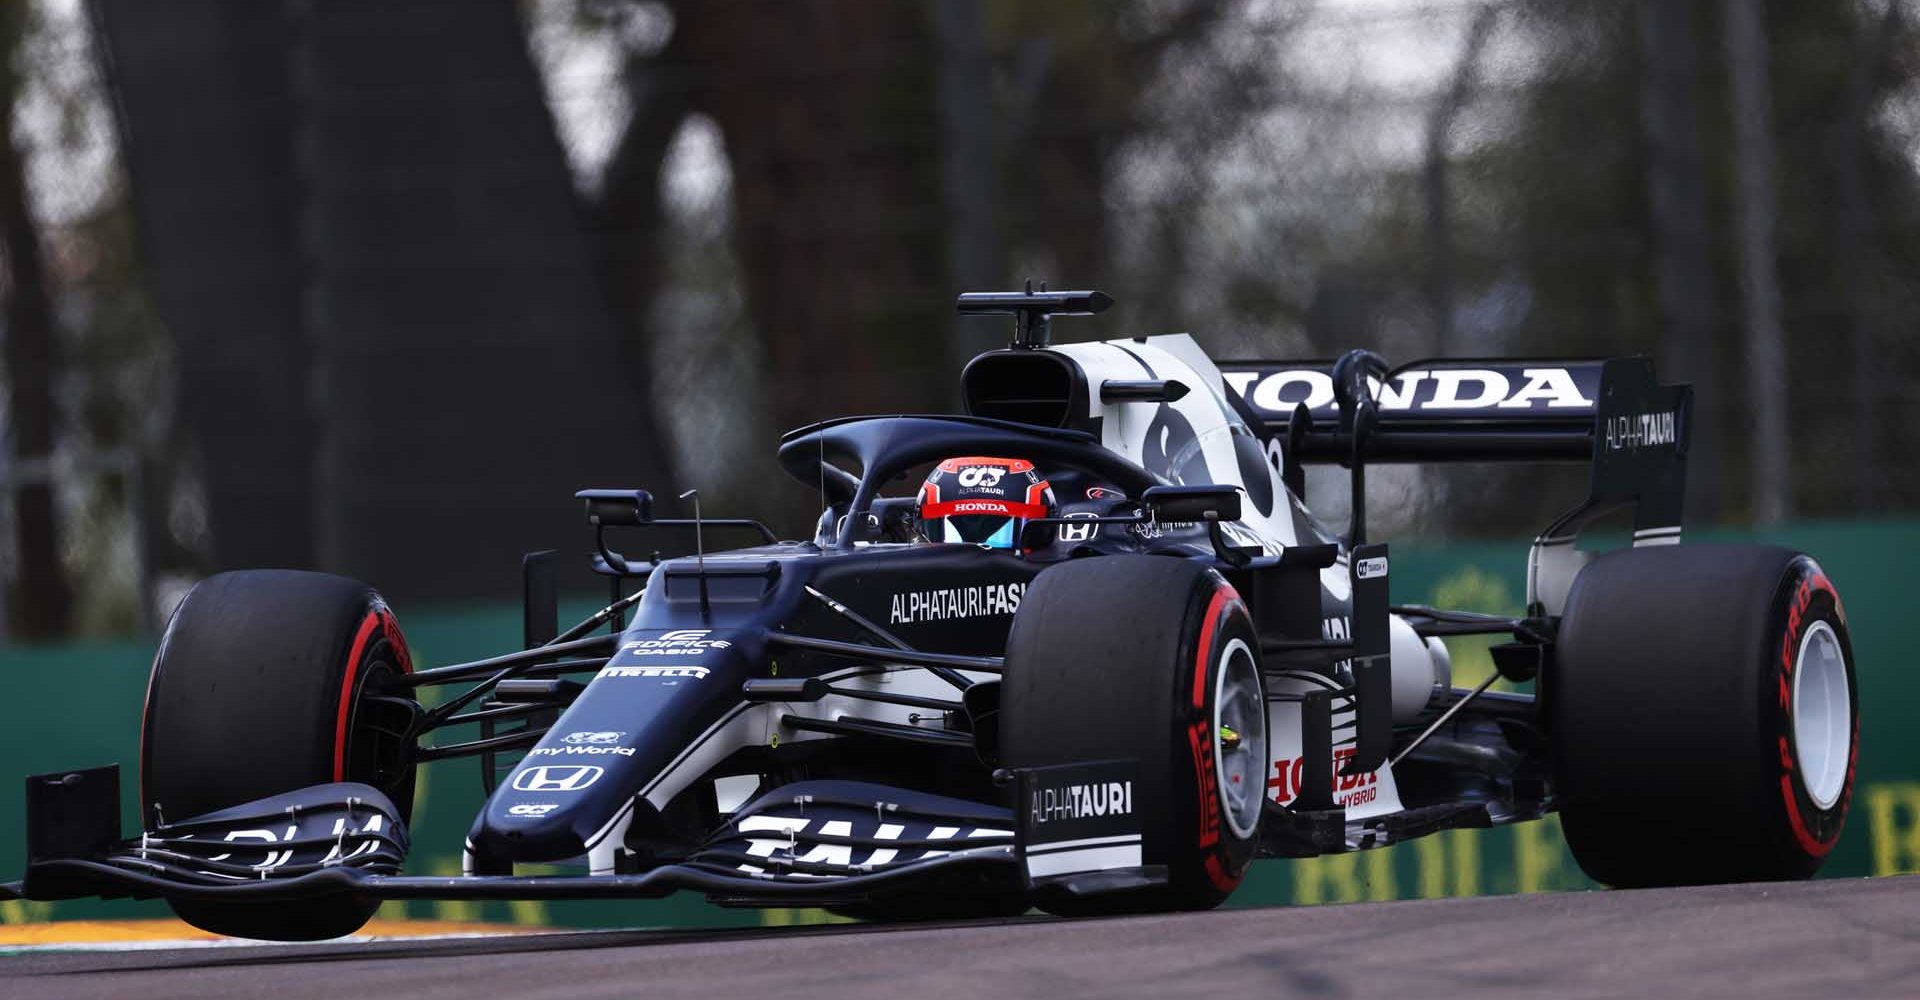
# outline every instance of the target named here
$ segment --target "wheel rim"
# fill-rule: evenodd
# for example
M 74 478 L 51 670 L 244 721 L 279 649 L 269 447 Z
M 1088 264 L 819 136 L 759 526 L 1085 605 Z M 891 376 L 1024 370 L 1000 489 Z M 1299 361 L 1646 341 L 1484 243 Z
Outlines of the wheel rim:
M 1832 808 L 1842 794 L 1851 753 L 1851 697 L 1844 656 L 1837 634 L 1827 621 L 1817 621 L 1805 632 L 1797 651 L 1792 689 L 1792 717 L 1794 750 L 1809 797 L 1822 810 Z
M 351 720 L 347 759 L 348 769 L 347 780 L 369 784 L 394 797 L 403 810 L 409 807 L 397 801 L 407 779 L 407 742 L 402 735 L 413 720 L 410 715 L 390 705 L 366 702 L 363 697 L 364 692 L 380 690 L 383 683 L 400 673 L 382 656 L 368 664 L 353 693 L 356 702 Z
M 1228 826 L 1237 838 L 1244 840 L 1253 836 L 1264 803 L 1265 777 L 1268 764 L 1266 710 L 1257 664 L 1245 640 L 1235 638 L 1223 647 L 1217 672 L 1214 708 L 1215 772 Z

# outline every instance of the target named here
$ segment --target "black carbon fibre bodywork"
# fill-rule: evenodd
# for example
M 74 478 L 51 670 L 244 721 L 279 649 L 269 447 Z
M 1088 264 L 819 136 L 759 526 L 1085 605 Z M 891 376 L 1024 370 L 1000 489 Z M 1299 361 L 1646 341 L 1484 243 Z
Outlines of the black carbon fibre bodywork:
M 1022 589 L 1042 565 L 1005 552 L 964 545 L 875 545 L 848 552 L 822 552 L 812 545 L 782 545 L 709 556 L 671 561 L 657 567 L 615 654 L 490 798 L 469 836 L 479 867 L 576 857 L 596 846 L 626 809 L 637 813 L 630 821 L 646 828 L 678 788 L 662 791 L 675 777 L 674 764 L 704 751 L 722 725 L 752 708 L 742 699 L 743 684 L 755 678 L 831 676 L 862 668 L 847 659 L 791 647 L 774 652 L 764 636 L 769 632 L 873 642 L 812 592 L 832 598 L 919 650 L 998 656 Z M 562 740 L 578 731 L 631 734 L 613 753 L 582 753 Z M 699 591 L 703 573 L 709 594 L 704 613 Z M 932 589 L 958 595 L 929 600 Z M 585 773 L 554 769 L 596 768 Z

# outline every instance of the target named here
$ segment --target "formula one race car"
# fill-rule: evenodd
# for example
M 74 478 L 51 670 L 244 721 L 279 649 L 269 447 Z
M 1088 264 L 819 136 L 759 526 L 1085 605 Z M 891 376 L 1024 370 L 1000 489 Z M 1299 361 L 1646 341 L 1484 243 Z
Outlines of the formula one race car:
M 753 521 L 660 517 L 645 490 L 581 492 L 617 601 L 571 630 L 557 629 L 552 562 L 538 554 L 526 561 L 526 648 L 477 662 L 415 670 L 395 615 L 368 585 L 315 572 L 241 571 L 208 578 L 176 610 L 155 657 L 143 721 L 139 836 L 122 839 L 115 767 L 29 777 L 29 867 L 14 896 L 162 896 L 191 924 L 240 937 L 315 939 L 353 932 L 384 899 L 652 897 L 689 889 L 731 906 L 817 905 L 875 918 L 1207 908 L 1229 897 L 1253 860 L 1370 849 L 1445 829 L 1523 822 L 1558 810 L 1575 858 L 1600 883 L 1629 886 L 1808 877 L 1836 841 L 1849 803 L 1857 739 L 1857 698 L 1847 625 L 1835 589 L 1812 558 L 1779 548 L 1679 544 L 1691 388 L 1658 384 L 1647 361 L 1426 361 L 1395 370 L 1361 350 L 1332 363 L 1212 362 L 1187 335 L 1052 345 L 1050 317 L 1097 313 L 1112 301 L 1096 291 L 962 295 L 960 312 L 1014 316 L 1014 341 L 964 369 L 965 414 L 858 417 L 808 425 L 782 438 L 780 466 L 823 495 L 814 538 L 783 542 Z M 1376 462 L 1589 461 L 1590 496 L 1533 541 L 1523 618 L 1391 603 L 1389 550 L 1366 537 L 1366 472 Z M 402 875 L 416 767 L 478 756 L 491 796 L 471 826 L 460 877 Z M 1537 681 L 1538 696 L 1453 687 L 1444 636 L 1505 635 L 1491 650 L 1498 677 Z M 1306 463 L 1337 463 L 1351 470 L 1352 523 L 1335 534 L 1301 505 Z M 1603 554 L 1575 546 L 1582 529 L 1611 511 L 1632 514 L 1632 548 Z M 620 538 L 682 539 L 682 558 L 627 558 Z M 710 534 L 759 533 L 755 547 L 706 552 Z M 576 875 L 515 873 L 520 865 L 578 864 Z M 424 687 L 466 686 L 427 708 Z

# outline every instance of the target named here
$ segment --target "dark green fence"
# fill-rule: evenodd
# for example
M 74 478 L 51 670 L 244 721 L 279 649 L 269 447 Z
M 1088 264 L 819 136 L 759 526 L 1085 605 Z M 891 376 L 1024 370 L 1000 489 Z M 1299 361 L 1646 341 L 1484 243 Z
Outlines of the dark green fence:
M 1859 666 L 1863 724 L 1858 783 L 1847 829 L 1822 874 L 1829 877 L 1854 877 L 1920 870 L 1920 735 L 1910 721 L 1920 717 L 1920 684 L 1900 651 L 1920 648 L 1920 619 L 1909 612 L 1906 568 L 1920 559 L 1920 522 L 1810 524 L 1768 534 L 1765 540 L 1813 552 L 1843 593 Z M 0 649 L 0 697 L 9 717 L 4 768 L 0 768 L 0 875 L 10 876 L 25 861 L 19 778 L 31 773 L 117 761 L 123 763 L 124 828 L 136 829 L 134 792 L 139 716 L 152 645 L 148 642 Z M 1235 898 L 1234 905 L 1268 905 L 1565 890 L 1591 887 L 1565 850 L 1555 820 L 1488 831 L 1454 831 L 1384 850 L 1302 861 L 1260 863 Z M 1396 547 L 1393 584 L 1394 600 L 1518 613 L 1524 594 L 1524 542 Z M 729 911 L 685 896 L 653 902 L 507 903 L 412 902 L 390 904 L 386 915 L 566 925 L 722 925 L 805 922 L 821 919 L 814 911 Z M 462 838 L 482 798 L 476 763 L 456 760 L 424 767 L 417 795 L 414 873 L 457 874 Z M 418 662 L 424 665 L 481 657 L 510 647 L 519 640 L 517 607 L 413 613 L 399 610 Z M 11 901 L 0 905 L 4 922 L 161 914 L 160 904 L 86 901 L 46 904 Z M 1484 640 L 1458 640 L 1454 647 L 1457 683 L 1473 683 L 1488 672 Z M 1659 818 L 1650 815 L 1648 835 L 1657 839 Z M 1750 537 L 1700 534 L 1694 541 Z

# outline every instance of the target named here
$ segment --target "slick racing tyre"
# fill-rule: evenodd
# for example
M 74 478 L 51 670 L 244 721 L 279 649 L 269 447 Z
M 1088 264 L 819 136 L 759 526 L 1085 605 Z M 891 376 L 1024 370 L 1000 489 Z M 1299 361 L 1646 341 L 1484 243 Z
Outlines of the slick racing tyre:
M 1575 579 L 1562 621 L 1554 662 L 1540 679 L 1554 753 L 1564 832 L 1574 857 L 1589 876 L 1609 886 L 1632 887 L 1809 878 L 1840 836 L 1852 789 L 1858 742 L 1856 671 L 1846 621 L 1836 589 L 1808 556 L 1775 547 L 1686 545 L 1628 550 L 1601 556 Z
M 143 721 L 141 757 L 141 808 L 147 829 L 307 786 L 338 781 L 362 782 L 380 789 L 410 819 L 415 774 L 402 738 L 413 713 L 406 703 L 368 699 L 382 679 L 411 671 L 408 651 L 397 622 L 379 595 L 365 584 L 336 576 L 300 571 L 258 570 L 219 574 L 195 586 L 171 616 L 152 667 Z M 170 902 L 182 920 L 215 933 L 278 940 L 315 940 L 346 935 L 364 924 L 379 903 L 355 897 L 335 897 L 295 903 Z
M 1042 572 L 1028 588 L 1009 634 L 1001 706 L 1002 763 L 1011 769 L 1130 758 L 1139 760 L 1133 807 L 1141 827 L 1143 865 L 1165 867 L 1168 883 L 1162 888 L 1090 896 L 1041 895 L 1035 903 L 1060 915 L 1214 907 L 1236 888 L 1257 847 L 1268 769 L 1267 716 L 1256 634 L 1244 602 L 1219 574 L 1193 561 L 1166 556 L 1118 555 L 1068 561 Z

